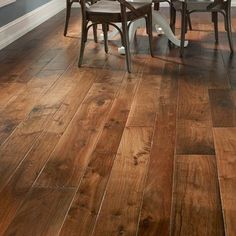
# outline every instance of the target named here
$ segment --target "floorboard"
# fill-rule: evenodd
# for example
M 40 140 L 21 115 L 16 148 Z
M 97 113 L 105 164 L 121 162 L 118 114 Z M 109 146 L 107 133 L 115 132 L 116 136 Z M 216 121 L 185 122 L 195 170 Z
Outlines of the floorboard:
M 132 54 L 132 75 L 126 72 L 124 55 L 119 55 L 117 49 L 121 44 L 119 37 L 109 41 L 109 52 L 105 55 L 103 42 L 94 43 L 92 32 L 89 32 L 89 39 L 85 49 L 83 67 L 77 68 L 80 39 L 80 17 L 79 8 L 73 8 L 67 37 L 63 36 L 65 12 L 61 12 L 7 47 L 0 51 L 0 227 L 0 235 L 17 235 L 22 236 L 53 235 L 108 236 L 112 235 L 151 236 L 194 235 L 208 236 L 235 235 L 236 203 L 236 180 L 235 176 L 236 150 L 236 59 L 230 54 L 222 17 L 219 24 L 219 45 L 214 44 L 213 26 L 208 14 L 196 14 L 192 16 L 193 30 L 188 32 L 186 37 L 190 40 L 183 59 L 179 58 L 179 48 L 169 48 L 168 41 L 164 35 L 155 35 L 153 42 L 155 57 L 149 55 L 148 39 L 144 27 L 137 31 Z M 236 9 L 232 7 L 233 39 L 236 35 Z M 161 8 L 161 13 L 168 17 L 169 11 Z M 176 33 L 180 33 L 180 22 L 178 17 Z M 98 35 L 102 32 L 98 26 Z

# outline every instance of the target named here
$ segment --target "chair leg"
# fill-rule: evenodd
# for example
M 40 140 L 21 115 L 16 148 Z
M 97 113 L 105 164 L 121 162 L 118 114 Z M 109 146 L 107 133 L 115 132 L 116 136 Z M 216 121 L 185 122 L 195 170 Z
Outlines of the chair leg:
M 212 12 L 212 21 L 214 24 L 215 39 L 215 43 L 218 44 L 219 40 L 218 39 L 218 13 L 216 12 Z
M 231 21 L 231 14 L 230 7 L 225 11 L 226 13 L 226 28 L 229 44 L 231 53 L 235 52 L 234 51 L 232 37 Z
M 176 18 L 176 11 L 173 5 L 172 4 L 171 2 L 170 7 L 170 27 L 173 33 L 174 34 L 175 34 L 175 30 Z M 172 47 L 173 45 L 173 44 L 169 39 L 168 42 L 169 47 Z
M 187 18 L 186 20 L 187 16 L 186 18 L 187 8 L 187 4 L 184 2 L 182 2 L 181 18 L 181 38 L 180 53 L 180 57 L 183 57 L 184 51 L 185 36 L 186 30 L 186 24 Z
M 170 9 L 170 27 L 173 33 L 175 34 L 175 30 L 176 16 L 176 10 L 175 9 L 171 4 Z
M 93 25 L 93 30 L 94 42 L 97 43 L 98 42 L 97 33 L 97 24 Z
M 192 27 L 191 18 L 189 12 L 187 12 L 187 18 L 188 22 L 189 30 L 192 31 Z
M 107 24 L 102 24 L 102 28 L 104 37 L 104 42 L 105 52 L 108 53 L 108 42 L 107 31 L 108 29 Z
M 64 35 L 65 37 L 67 34 L 67 33 L 69 22 L 71 11 L 71 7 L 73 3 L 74 2 L 72 2 L 69 0 L 67 0 L 66 5 L 66 18 L 65 22 Z
M 122 21 L 122 39 L 123 37 L 122 42 L 125 44 L 123 45 L 125 48 L 126 60 L 127 70 L 130 74 L 131 72 L 131 59 L 130 48 L 129 39 L 128 30 L 127 21 Z
M 152 57 L 154 57 L 153 48 L 152 42 L 153 40 L 152 24 L 152 8 L 150 8 L 150 11 L 147 16 L 146 20 L 147 24 L 146 24 L 148 35 L 149 41 L 150 53 Z
M 81 67 L 83 60 L 83 58 L 85 46 L 87 39 L 87 32 L 88 34 L 87 28 L 87 24 L 84 20 L 82 23 L 82 30 L 81 41 L 80 54 L 79 58 L 78 67 Z

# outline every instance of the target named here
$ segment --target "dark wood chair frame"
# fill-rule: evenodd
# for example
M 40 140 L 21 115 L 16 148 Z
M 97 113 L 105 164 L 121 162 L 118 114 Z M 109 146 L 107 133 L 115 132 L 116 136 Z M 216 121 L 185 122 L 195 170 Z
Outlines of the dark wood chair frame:
M 117 0 L 120 4 L 121 15 L 121 19 L 120 23 L 123 25 L 121 30 L 115 23 L 119 22 L 112 22 L 107 20 L 102 17 L 97 17 L 96 20 L 89 24 L 91 21 L 88 16 L 86 9 L 86 0 L 80 0 L 82 15 L 82 25 L 81 44 L 79 60 L 78 66 L 80 67 L 82 64 L 85 46 L 87 40 L 88 30 L 95 25 L 102 24 L 102 28 L 104 37 L 104 44 L 105 52 L 108 53 L 108 40 L 107 36 L 108 26 L 111 25 L 116 28 L 119 32 L 121 36 L 122 45 L 125 47 L 125 51 L 127 70 L 130 74 L 131 70 L 131 58 L 129 41 L 128 32 L 130 26 L 133 21 L 144 17 L 146 20 L 146 28 L 149 39 L 150 50 L 151 56 L 153 56 L 152 41 L 152 4 L 150 3 L 148 12 L 143 13 L 138 10 L 140 9 L 135 9 L 132 5 L 124 0 Z M 127 8 L 132 12 L 133 18 L 131 21 L 128 21 L 127 16 Z
M 77 3 L 75 2 L 79 3 L 79 0 L 66 0 L 66 17 L 64 31 L 64 36 L 68 35 L 67 34 L 69 23 L 71 12 L 71 10 L 73 3 Z M 97 44 L 98 41 L 97 34 L 97 25 L 94 24 L 93 26 L 93 30 L 94 40 Z
M 210 3 L 206 9 L 200 9 L 196 10 L 194 9 L 188 10 L 188 0 L 182 1 L 176 0 L 172 0 L 171 9 L 171 27 L 174 33 L 175 29 L 176 17 L 176 11 L 180 11 L 181 13 L 181 37 L 180 56 L 182 57 L 184 53 L 184 47 L 185 35 L 187 32 L 187 24 L 189 21 L 190 25 L 189 24 L 191 31 L 192 29 L 190 15 L 191 14 L 195 12 L 210 12 L 212 15 L 212 21 L 214 24 L 215 37 L 215 41 L 218 45 L 219 40 L 218 37 L 218 13 L 220 13 L 224 16 L 225 28 L 228 37 L 229 45 L 231 53 L 235 52 L 234 51 L 232 38 L 231 21 L 231 0 L 215 0 L 214 2 Z M 176 1 L 177 2 L 181 5 L 180 8 L 175 6 Z M 198 3 L 201 4 L 201 2 Z

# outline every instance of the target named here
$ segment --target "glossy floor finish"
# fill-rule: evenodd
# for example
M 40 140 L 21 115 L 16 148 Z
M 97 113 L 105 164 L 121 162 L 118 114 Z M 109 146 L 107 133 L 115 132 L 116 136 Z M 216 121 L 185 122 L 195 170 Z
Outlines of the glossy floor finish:
M 168 235 L 201 236 L 236 235 L 236 57 L 230 56 L 226 35 L 223 31 L 223 23 L 220 24 L 220 44 L 215 46 L 213 29 L 208 16 L 204 14 L 192 16 L 194 30 L 188 33 L 187 37 L 190 41 L 183 60 L 178 57 L 178 49 L 169 50 L 166 38 L 155 36 L 154 44 L 156 58 L 150 58 L 148 50 L 148 39 L 143 28 L 138 31 L 134 47 L 133 64 L 133 74 L 125 73 L 125 57 L 117 54 L 118 39 L 109 43 L 109 54 L 105 55 L 102 43 L 95 44 L 91 38 L 85 50 L 84 66 L 78 70 L 77 65 L 80 26 L 78 9 L 74 9 L 68 37 L 63 37 L 64 12 L 59 14 L 0 52 L 0 231 L 0 235 L 18 235 L 22 236 L 55 235 L 111 236 L 116 235 L 163 236 Z M 236 10 L 233 10 L 233 26 L 236 31 Z M 236 33 L 232 34 L 236 43 Z

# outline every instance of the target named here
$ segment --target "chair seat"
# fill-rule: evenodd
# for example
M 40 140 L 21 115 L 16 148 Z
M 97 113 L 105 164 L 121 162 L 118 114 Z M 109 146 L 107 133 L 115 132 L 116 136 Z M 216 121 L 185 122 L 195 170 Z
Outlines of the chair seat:
M 87 13 L 88 17 L 91 21 L 96 22 L 100 20 L 102 16 L 102 21 L 113 22 L 121 22 L 121 12 L 120 3 L 117 1 L 105 1 L 101 0 L 92 5 L 87 8 Z M 150 9 L 150 7 L 151 3 L 143 2 L 129 2 L 139 13 L 140 11 L 140 16 L 141 16 Z M 127 17 L 128 21 L 130 21 L 138 18 L 134 13 L 127 8 L 126 9 Z
M 197 11 L 201 12 L 208 11 L 206 12 L 213 11 L 217 11 L 224 8 L 223 6 L 224 5 L 220 3 L 218 4 L 214 4 L 214 2 L 210 0 L 188 0 L 187 2 L 186 0 L 187 6 L 187 10 L 190 11 Z M 183 1 L 173 1 L 173 4 L 176 10 L 180 10 L 182 8 L 181 3 Z

